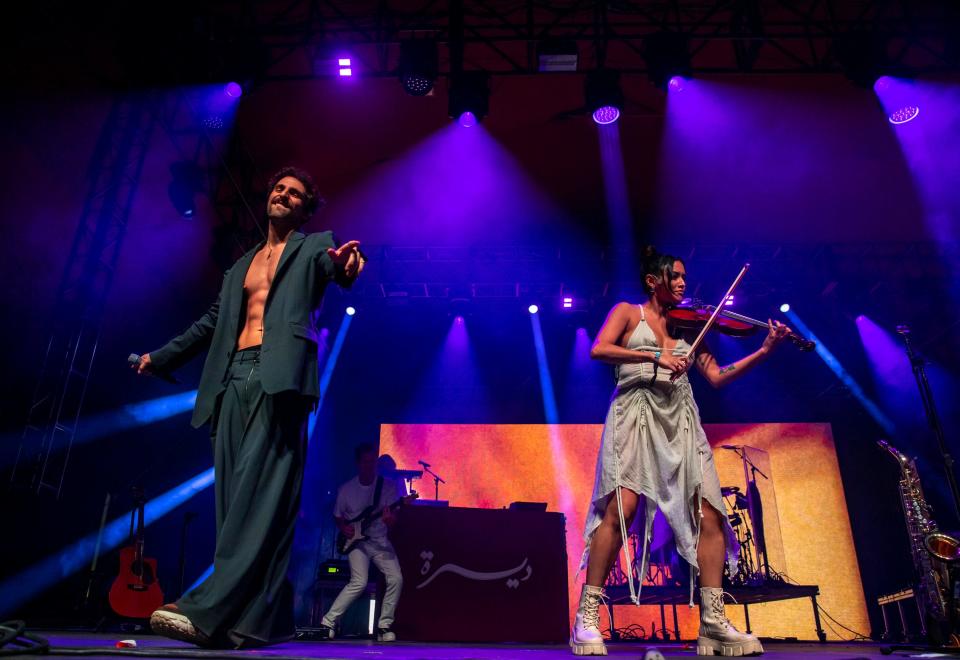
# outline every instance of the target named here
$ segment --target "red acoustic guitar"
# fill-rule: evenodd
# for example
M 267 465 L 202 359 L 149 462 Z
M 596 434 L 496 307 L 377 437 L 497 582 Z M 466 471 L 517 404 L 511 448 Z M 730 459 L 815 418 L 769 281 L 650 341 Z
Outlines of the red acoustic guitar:
M 119 615 L 132 618 L 147 618 L 164 603 L 164 596 L 157 580 L 157 563 L 155 559 L 144 557 L 144 496 L 142 490 L 134 489 L 134 496 L 136 507 L 131 513 L 131 544 L 120 551 L 119 574 L 112 584 L 109 594 L 109 602 L 113 610 Z M 136 530 L 134 533 L 134 519 L 136 515 Z

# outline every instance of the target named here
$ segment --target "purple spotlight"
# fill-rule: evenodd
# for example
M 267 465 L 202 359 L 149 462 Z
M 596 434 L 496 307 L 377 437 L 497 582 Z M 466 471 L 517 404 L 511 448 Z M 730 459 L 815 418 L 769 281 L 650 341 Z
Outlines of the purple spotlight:
M 461 114 L 458 120 L 459 124 L 463 127 L 467 128 L 475 126 L 477 122 L 476 116 L 470 111 L 466 111 Z
M 620 115 L 620 110 L 614 106 L 610 105 L 603 106 L 595 110 L 592 115 L 594 122 L 600 125 L 606 125 L 616 122 Z
M 464 322 L 464 317 L 459 315 L 455 317 L 455 323 L 458 325 L 462 325 Z
M 685 87 L 685 79 L 680 76 L 674 76 L 669 79 L 668 85 L 668 90 L 672 92 L 682 92 Z
M 564 297 L 562 302 L 563 308 L 568 309 L 572 308 L 573 306 L 573 298 L 571 297 Z
M 239 83 L 231 81 L 227 83 L 224 89 L 224 93 L 229 97 L 234 98 L 238 98 L 242 95 L 243 91 L 242 87 Z
M 906 123 L 916 118 L 920 111 L 918 106 L 914 105 L 906 105 L 896 110 L 889 114 L 888 119 L 891 124 L 898 125 Z
M 883 75 L 879 77 L 875 82 L 873 87 L 874 91 L 878 93 L 882 92 L 886 90 L 890 87 L 891 81 L 891 77 Z
M 351 58 L 347 57 L 338 57 L 339 77 L 352 77 L 352 69 Z

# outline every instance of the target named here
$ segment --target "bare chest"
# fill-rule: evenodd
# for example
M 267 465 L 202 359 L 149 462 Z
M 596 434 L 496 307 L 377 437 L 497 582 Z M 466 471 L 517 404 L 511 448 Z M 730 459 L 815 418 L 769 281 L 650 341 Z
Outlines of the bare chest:
M 244 285 L 245 293 L 249 296 L 257 294 L 267 294 L 273 282 L 279 262 L 286 244 L 282 244 L 273 248 L 265 247 L 256 253 L 245 276 Z

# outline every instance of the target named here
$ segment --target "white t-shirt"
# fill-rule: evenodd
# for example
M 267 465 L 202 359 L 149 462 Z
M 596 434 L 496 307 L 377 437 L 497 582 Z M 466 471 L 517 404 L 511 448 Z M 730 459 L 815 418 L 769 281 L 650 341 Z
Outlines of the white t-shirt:
M 347 520 L 354 518 L 372 503 L 376 484 L 376 478 L 368 485 L 361 485 L 359 477 L 355 477 L 339 487 L 334 510 L 334 516 Z M 390 505 L 402 495 L 397 492 L 397 482 L 392 479 L 384 479 L 382 488 L 377 508 Z M 378 540 L 387 539 L 387 527 L 381 518 L 377 518 L 366 530 L 365 536 Z

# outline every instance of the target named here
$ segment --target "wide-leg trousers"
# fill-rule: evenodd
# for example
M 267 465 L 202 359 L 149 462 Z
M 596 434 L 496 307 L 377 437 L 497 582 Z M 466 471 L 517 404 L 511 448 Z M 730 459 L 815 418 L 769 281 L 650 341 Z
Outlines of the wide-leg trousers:
M 273 395 L 264 394 L 260 380 L 260 351 L 250 349 L 237 352 L 230 365 L 227 386 L 215 415 L 211 431 L 214 447 L 216 526 L 214 569 L 210 577 L 176 603 L 197 628 L 221 644 L 243 647 L 273 643 L 294 637 L 293 588 L 287 575 L 300 500 L 306 449 L 307 423 L 313 400 L 291 391 Z

